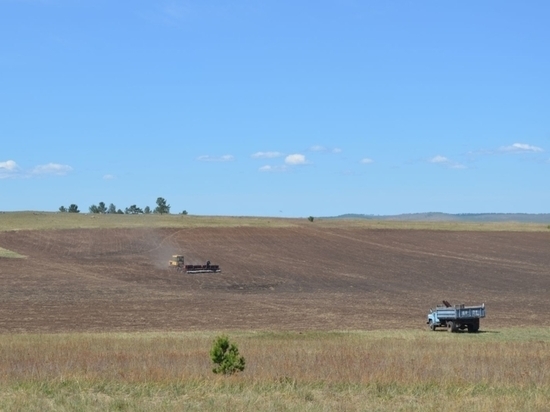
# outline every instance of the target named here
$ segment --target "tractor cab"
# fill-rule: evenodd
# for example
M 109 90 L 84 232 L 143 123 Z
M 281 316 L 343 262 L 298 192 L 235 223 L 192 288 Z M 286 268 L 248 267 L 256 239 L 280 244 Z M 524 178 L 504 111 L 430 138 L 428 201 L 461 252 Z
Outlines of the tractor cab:
M 172 267 L 183 267 L 184 265 L 184 256 L 182 255 L 173 255 L 171 260 L 169 262 L 169 266 Z

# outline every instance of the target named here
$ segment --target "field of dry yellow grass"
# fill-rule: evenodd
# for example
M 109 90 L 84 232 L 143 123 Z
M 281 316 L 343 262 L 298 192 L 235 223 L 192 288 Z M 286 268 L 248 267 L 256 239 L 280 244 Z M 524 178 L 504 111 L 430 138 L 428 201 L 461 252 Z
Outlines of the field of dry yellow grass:
M 549 225 L 537 223 L 502 222 L 492 223 L 462 222 L 399 221 L 366 219 L 316 219 L 312 223 L 305 218 L 296 218 L 217 216 L 202 216 L 167 214 L 161 215 L 157 214 L 141 215 L 108 214 L 67 213 L 47 212 L 1 212 L 0 217 L 0 231 L 11 230 L 51 230 L 74 229 L 137 228 L 187 228 L 238 227 L 255 227 L 266 228 L 311 226 L 324 227 L 348 227 L 374 229 L 386 229 L 472 231 L 498 231 L 549 232 Z
M 237 344 L 247 363 L 245 371 L 230 378 L 212 374 L 209 351 L 216 332 L 116 334 L 22 334 L 0 335 L 0 409 L 4 411 L 71 411 L 75 410 L 114 411 L 194 411 L 464 411 L 548 411 L 550 406 L 550 331 L 546 329 L 516 329 L 492 330 L 477 334 L 401 330 L 366 332 L 229 332 L 230 340 Z

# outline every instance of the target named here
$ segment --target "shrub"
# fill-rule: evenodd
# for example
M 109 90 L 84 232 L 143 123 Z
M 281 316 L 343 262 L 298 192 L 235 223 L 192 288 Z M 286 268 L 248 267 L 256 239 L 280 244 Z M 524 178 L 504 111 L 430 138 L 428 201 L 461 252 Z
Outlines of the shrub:
M 240 356 L 237 346 L 229 342 L 229 338 L 224 335 L 217 337 L 214 341 L 210 352 L 210 356 L 215 365 L 213 372 L 217 374 L 221 373 L 225 375 L 231 375 L 237 372 L 245 370 L 245 361 L 244 357 Z
M 308 219 L 308 221 L 313 222 L 314 221 L 314 217 L 313 216 L 309 216 Z

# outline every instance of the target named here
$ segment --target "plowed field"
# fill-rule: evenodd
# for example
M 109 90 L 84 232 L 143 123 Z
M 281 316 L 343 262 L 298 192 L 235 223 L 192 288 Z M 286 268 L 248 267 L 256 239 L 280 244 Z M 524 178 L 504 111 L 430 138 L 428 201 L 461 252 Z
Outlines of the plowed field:
M 312 223 L 301 226 L 276 228 L 236 227 L 173 229 L 85 229 L 0 232 L 0 247 L 24 255 L 26 259 L 0 258 L 0 332 L 22 332 L 262 329 L 268 330 L 424 328 L 427 309 L 445 299 L 452 303 L 487 304 L 487 317 L 481 324 L 482 331 L 503 326 L 550 325 L 550 236 L 544 232 L 493 232 L 365 229 L 360 227 L 318 227 Z M 185 254 L 186 263 L 204 264 L 207 259 L 221 266 L 223 273 L 189 275 L 167 270 L 167 260 L 175 253 Z

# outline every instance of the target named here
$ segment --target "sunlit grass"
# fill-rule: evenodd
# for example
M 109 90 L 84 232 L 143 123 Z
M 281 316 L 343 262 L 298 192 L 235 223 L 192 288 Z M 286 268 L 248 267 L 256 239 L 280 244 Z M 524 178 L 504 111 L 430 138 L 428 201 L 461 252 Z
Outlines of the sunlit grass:
M 391 411 L 398 410 L 495 411 L 546 411 L 550 400 L 550 330 L 542 329 L 505 329 L 476 334 L 420 331 L 332 332 L 228 332 L 248 363 L 244 373 L 231 377 L 213 375 L 208 353 L 216 332 L 183 333 L 16 335 L 0 335 L 0 410 L 124 410 L 141 411 L 164 410 L 289 410 L 293 411 L 368 410 Z
M 510 222 L 488 223 L 456 222 L 427 222 L 376 220 L 364 219 L 316 219 L 312 222 L 308 221 L 307 217 L 299 218 L 208 216 L 199 216 L 175 214 L 163 215 L 152 214 L 148 215 L 136 215 L 72 213 L 40 212 L 6 212 L 0 214 L 0 231 L 13 230 L 48 230 L 81 228 L 85 229 L 104 228 L 158 228 L 165 227 L 182 228 L 213 227 L 291 227 L 328 228 L 345 228 L 352 227 L 370 229 L 432 230 L 475 231 L 547 231 L 547 225 Z

